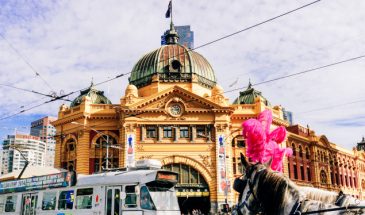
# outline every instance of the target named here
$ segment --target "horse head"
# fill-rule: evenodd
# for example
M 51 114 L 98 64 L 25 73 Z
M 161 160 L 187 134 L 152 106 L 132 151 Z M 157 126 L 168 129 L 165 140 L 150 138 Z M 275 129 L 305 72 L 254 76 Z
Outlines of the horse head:
M 242 177 L 236 178 L 234 182 L 233 187 L 236 191 L 240 193 L 238 204 L 233 214 L 244 215 L 268 214 L 272 215 L 281 214 L 289 214 L 299 198 L 299 193 L 297 190 L 295 185 L 289 180 L 281 175 L 274 172 L 270 169 L 271 163 L 271 159 L 266 163 L 252 163 L 248 162 L 245 156 L 241 153 L 241 161 L 243 169 L 243 173 Z

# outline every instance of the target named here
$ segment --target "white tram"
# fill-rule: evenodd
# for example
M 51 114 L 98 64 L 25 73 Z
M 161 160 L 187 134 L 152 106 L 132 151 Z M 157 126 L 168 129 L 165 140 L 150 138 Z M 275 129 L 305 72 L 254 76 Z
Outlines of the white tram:
M 174 188 L 178 180 L 178 173 L 158 169 L 135 169 L 137 170 L 114 172 L 110 172 L 91 175 L 78 175 L 77 180 L 70 178 L 70 174 L 66 172 L 51 175 L 11 181 L 0 182 L 0 214 L 11 215 L 43 215 L 47 214 L 68 215 L 114 215 L 137 214 L 180 214 L 178 202 Z M 68 184 L 74 184 L 75 183 L 73 187 Z

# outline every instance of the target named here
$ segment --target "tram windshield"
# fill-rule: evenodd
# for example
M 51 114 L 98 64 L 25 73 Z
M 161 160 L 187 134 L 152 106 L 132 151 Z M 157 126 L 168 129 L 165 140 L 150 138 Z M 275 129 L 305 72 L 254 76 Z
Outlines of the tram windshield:
M 173 172 L 163 171 L 159 171 L 156 176 L 156 180 L 150 182 L 146 184 L 147 187 L 150 194 L 150 196 L 155 207 L 155 209 L 160 210 L 179 210 L 179 207 L 177 197 L 174 188 L 178 180 L 178 174 Z

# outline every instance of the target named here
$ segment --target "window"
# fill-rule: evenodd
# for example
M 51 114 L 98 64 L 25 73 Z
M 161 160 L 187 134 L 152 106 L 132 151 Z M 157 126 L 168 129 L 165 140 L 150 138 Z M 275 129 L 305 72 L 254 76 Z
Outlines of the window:
M 17 197 L 16 195 L 14 196 L 7 196 L 5 204 L 5 212 L 15 212 L 16 208 Z
M 298 179 L 297 167 L 294 163 L 293 167 L 294 173 L 294 179 Z
M 300 166 L 301 176 L 301 180 L 305 180 L 304 169 L 304 167 L 302 166 Z
M 189 138 L 189 127 L 185 126 L 181 126 L 180 129 L 180 138 Z
M 311 181 L 311 174 L 310 167 L 307 167 L 307 177 L 308 181 Z
M 120 207 L 120 191 L 119 189 L 115 189 L 114 198 L 114 213 L 115 215 L 119 215 Z
M 167 127 L 163 127 L 163 137 L 166 138 L 172 138 L 172 127 L 168 126 Z
M 238 148 L 242 148 L 245 147 L 245 140 L 237 140 L 237 146 Z
M 87 188 L 83 189 L 79 189 L 77 190 L 76 203 L 76 209 L 91 209 L 92 207 L 92 206 L 93 188 Z
M 303 147 L 299 146 L 299 157 L 303 157 L 303 153 L 302 148 Z
M 142 209 L 152 210 L 156 210 L 156 209 L 150 195 L 147 187 L 145 186 L 143 186 L 140 191 L 140 197 L 141 195 L 140 204 Z
M 109 189 L 107 193 L 107 215 L 111 215 L 112 214 L 111 210 L 112 210 L 111 204 L 112 206 L 112 189 Z
M 56 197 L 57 193 L 55 192 L 44 192 L 43 196 L 42 205 L 42 210 L 55 210 L 56 206 Z
M 327 178 L 326 174 L 324 170 L 322 170 L 320 174 L 321 182 L 323 184 L 327 184 Z
M 58 204 L 58 209 L 61 210 L 68 210 L 73 208 L 74 196 L 74 191 L 72 190 L 68 190 L 70 191 L 64 191 L 60 192 Z
M 296 149 L 294 143 L 292 145 L 293 156 L 296 156 Z
M 1 214 L 4 210 L 4 201 L 3 203 L 4 199 L 3 196 L 0 196 L 0 212 Z
M 199 137 L 202 138 L 206 137 L 206 127 L 204 126 L 197 126 L 196 129 L 198 139 Z
M 156 126 L 147 126 L 146 133 L 147 131 L 147 138 L 155 138 L 157 137 L 156 133 L 157 134 L 156 130 Z
M 137 201 L 136 186 L 134 185 L 130 186 L 127 186 L 125 187 L 126 197 L 124 206 L 127 208 L 133 208 L 137 207 Z

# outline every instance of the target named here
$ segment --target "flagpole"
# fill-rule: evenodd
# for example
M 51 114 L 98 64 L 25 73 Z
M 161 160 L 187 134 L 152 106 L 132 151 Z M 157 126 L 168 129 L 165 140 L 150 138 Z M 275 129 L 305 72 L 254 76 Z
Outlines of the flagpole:
M 171 23 L 173 23 L 173 15 L 172 4 L 172 0 L 171 1 Z

